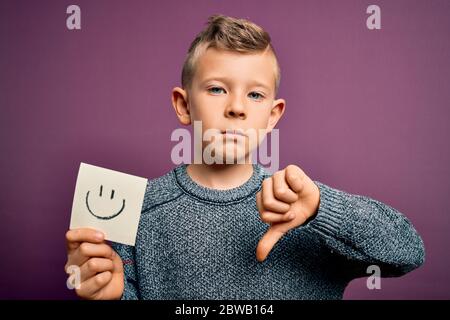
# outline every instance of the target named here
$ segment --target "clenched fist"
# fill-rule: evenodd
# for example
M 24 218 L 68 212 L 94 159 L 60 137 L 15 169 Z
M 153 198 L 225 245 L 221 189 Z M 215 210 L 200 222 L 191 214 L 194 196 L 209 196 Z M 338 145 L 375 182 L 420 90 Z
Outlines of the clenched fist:
M 289 165 L 285 169 L 278 171 L 268 178 L 263 181 L 261 191 L 257 193 L 256 198 L 257 207 L 262 221 L 270 224 L 269 229 L 259 241 L 256 251 L 256 259 L 261 262 L 264 261 L 276 243 L 290 230 L 303 224 L 310 218 L 316 214 L 319 207 L 320 197 L 320 191 L 316 184 L 298 167 L 294 165 Z

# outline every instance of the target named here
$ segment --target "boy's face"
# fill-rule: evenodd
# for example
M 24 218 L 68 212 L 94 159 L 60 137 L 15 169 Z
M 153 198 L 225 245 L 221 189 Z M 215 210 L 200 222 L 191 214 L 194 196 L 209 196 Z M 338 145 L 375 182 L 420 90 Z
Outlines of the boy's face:
M 174 87 L 172 95 L 173 105 L 182 124 L 188 125 L 196 121 L 202 121 L 203 135 L 208 130 L 215 130 L 216 136 L 212 143 L 219 147 L 214 150 L 220 153 L 222 158 L 232 156 L 234 160 L 243 156 L 248 160 L 248 154 L 259 144 L 266 133 L 271 131 L 283 113 L 285 104 L 283 99 L 274 100 L 275 96 L 275 73 L 276 67 L 274 55 L 268 50 L 255 53 L 243 53 L 227 51 L 209 47 L 198 59 L 194 76 L 189 90 Z M 242 131 L 240 135 L 226 134 L 226 130 Z M 203 149 L 211 142 L 203 141 Z M 228 148 L 234 149 L 234 153 L 227 152 Z M 217 138 L 221 139 L 221 145 L 217 144 Z M 264 134 L 258 138 L 257 134 L 262 132 Z

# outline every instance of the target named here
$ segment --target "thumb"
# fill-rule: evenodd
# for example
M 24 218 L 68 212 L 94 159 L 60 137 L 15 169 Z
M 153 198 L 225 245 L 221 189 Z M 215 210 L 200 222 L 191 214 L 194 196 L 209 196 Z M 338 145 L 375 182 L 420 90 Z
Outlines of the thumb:
M 271 225 L 268 230 L 263 236 L 260 240 L 257 246 L 256 251 L 256 257 L 259 262 L 260 262 L 264 261 L 277 242 L 281 239 L 285 232 L 281 230 L 278 229 L 276 225 Z

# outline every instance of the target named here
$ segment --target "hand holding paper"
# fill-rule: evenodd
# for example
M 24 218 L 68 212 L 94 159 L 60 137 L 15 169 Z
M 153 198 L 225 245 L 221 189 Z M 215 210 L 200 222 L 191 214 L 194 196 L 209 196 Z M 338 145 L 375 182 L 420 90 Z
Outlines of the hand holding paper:
M 124 289 L 124 273 L 122 260 L 105 240 L 109 240 L 129 245 L 134 245 L 144 196 L 147 183 L 146 179 L 107 169 L 81 163 L 76 184 L 70 225 L 70 229 L 66 234 L 67 249 L 68 257 L 65 269 L 68 274 L 73 266 L 79 270 L 79 285 L 75 287 L 77 295 L 85 299 L 120 299 Z

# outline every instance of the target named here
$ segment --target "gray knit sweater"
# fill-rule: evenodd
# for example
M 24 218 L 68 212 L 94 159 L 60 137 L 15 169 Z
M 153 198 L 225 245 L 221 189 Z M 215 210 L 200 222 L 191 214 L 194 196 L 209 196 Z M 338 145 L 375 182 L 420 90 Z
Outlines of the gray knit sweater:
M 330 187 L 318 181 L 314 181 L 320 190 L 320 203 L 317 215 L 304 225 L 289 231 L 275 246 L 264 262 L 257 262 L 255 254 L 256 245 L 269 226 L 259 219 L 255 197 L 264 179 L 270 176 L 262 166 L 254 164 L 252 177 L 240 187 L 226 190 L 207 189 L 193 181 L 187 173 L 187 165 L 180 165 L 162 177 L 148 181 L 135 247 L 118 244 L 112 244 L 124 262 L 125 274 L 125 291 L 121 299 L 341 299 L 345 288 L 352 279 L 368 275 L 367 266 L 374 264 L 380 268 L 382 277 L 400 276 L 420 266 L 424 261 L 424 246 L 421 238 L 406 217 L 392 207 L 365 196 L 350 194 Z

